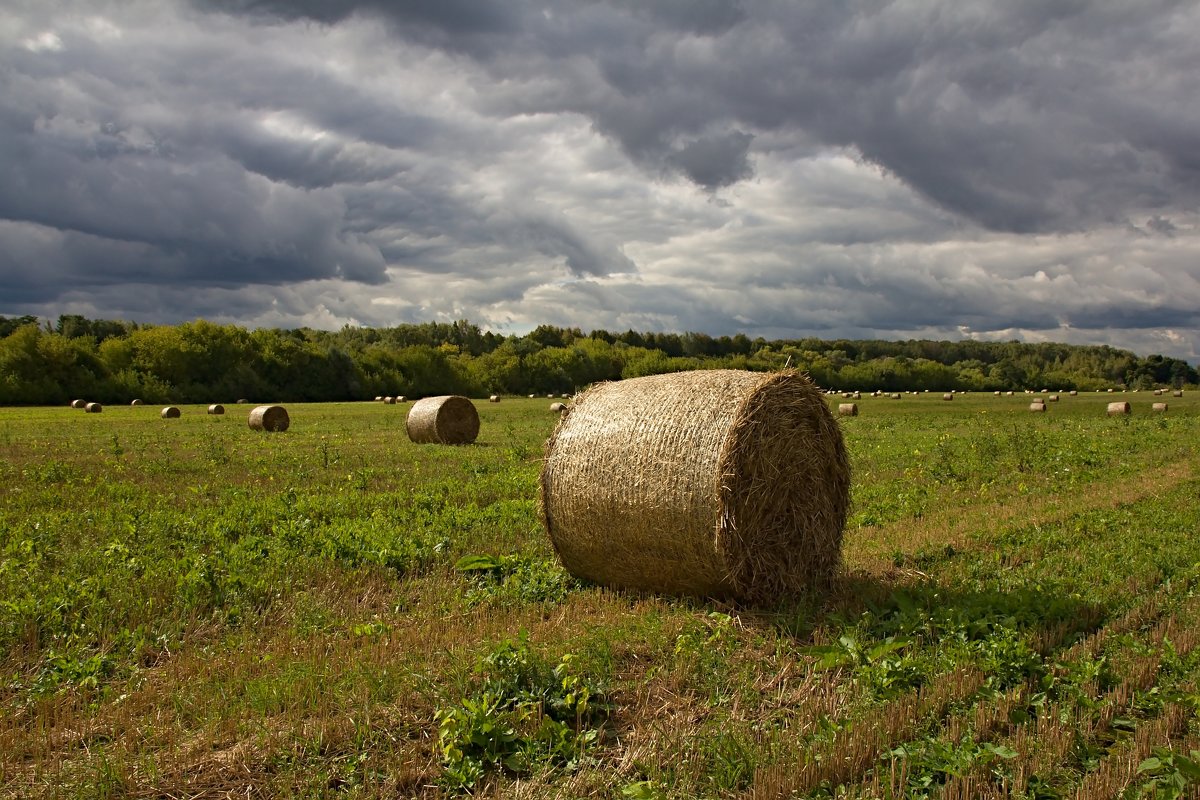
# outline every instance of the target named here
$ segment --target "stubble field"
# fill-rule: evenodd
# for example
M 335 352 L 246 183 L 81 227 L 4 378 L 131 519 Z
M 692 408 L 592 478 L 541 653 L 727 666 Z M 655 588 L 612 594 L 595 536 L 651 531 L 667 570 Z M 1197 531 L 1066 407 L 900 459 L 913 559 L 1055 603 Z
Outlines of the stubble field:
M 473 447 L 412 445 L 403 432 L 407 404 L 288 404 L 292 429 L 279 435 L 251 432 L 243 405 L 209 417 L 199 405 L 168 421 L 150 407 L 0 409 L 0 795 L 15 797 L 436 797 L 472 794 L 520 798 L 1081 797 L 1195 796 L 1199 776 L 1200 634 L 1200 399 L 1118 394 L 1134 406 L 1131 417 L 1106 418 L 1110 393 L 1064 396 L 1044 414 L 1028 413 L 1029 396 L 862 398 L 859 416 L 841 420 L 853 466 L 853 504 L 836 591 L 771 609 L 626 593 L 580 584 L 560 569 L 537 517 L 536 490 L 542 444 L 556 423 L 545 398 L 478 402 L 482 432 Z

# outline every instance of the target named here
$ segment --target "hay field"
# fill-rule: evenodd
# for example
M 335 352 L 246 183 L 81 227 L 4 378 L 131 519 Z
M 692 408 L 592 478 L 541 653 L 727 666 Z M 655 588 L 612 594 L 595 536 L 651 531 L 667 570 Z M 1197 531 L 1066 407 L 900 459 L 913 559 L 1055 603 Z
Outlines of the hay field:
M 1108 418 L 1109 393 L 1064 397 L 1044 414 L 1029 414 L 1030 395 L 862 397 L 859 416 L 840 418 L 853 468 L 853 505 L 845 537 L 845 567 L 835 593 L 764 609 L 620 592 L 579 584 L 559 567 L 536 513 L 540 449 L 557 421 L 540 398 L 477 399 L 481 430 L 472 446 L 414 445 L 404 433 L 408 403 L 286 404 L 292 427 L 275 435 L 248 430 L 245 406 L 216 417 L 193 405 L 168 422 L 153 407 L 113 405 L 98 415 L 68 408 L 0 409 L 0 797 L 436 797 L 469 795 L 530 798 L 1109 797 L 1196 786 L 1189 753 L 1200 749 L 1200 472 L 1200 394 L 1171 398 L 1169 412 L 1151 414 L 1151 393 L 1125 394 L 1133 414 Z

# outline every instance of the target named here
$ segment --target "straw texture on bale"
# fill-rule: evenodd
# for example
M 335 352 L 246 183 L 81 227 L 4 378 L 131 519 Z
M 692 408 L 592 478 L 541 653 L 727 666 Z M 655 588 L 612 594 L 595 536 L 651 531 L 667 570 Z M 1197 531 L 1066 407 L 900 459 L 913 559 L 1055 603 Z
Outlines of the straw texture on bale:
M 1152 411 L 1157 412 L 1164 412 L 1168 411 L 1168 404 L 1165 402 L 1157 402 L 1152 404 Z
M 285 408 L 278 405 L 265 405 L 254 408 L 250 413 L 248 419 L 248 426 L 254 430 L 270 432 L 284 432 L 290 427 L 290 418 Z
M 424 398 L 415 402 L 407 415 L 406 426 L 408 437 L 415 443 L 468 444 L 475 441 L 479 430 L 479 417 L 474 405 L 470 400 L 461 396 L 451 395 Z
M 597 385 L 577 397 L 548 442 L 539 486 L 542 521 L 565 567 L 580 578 L 615 587 L 763 602 L 827 586 L 840 561 L 842 536 L 849 503 L 850 468 L 840 429 L 819 391 L 807 378 L 793 371 L 769 374 L 732 370 L 711 370 L 660 375 Z
M 131 406 L 138 406 L 143 405 L 143 401 L 140 399 L 135 399 L 131 401 Z
M 1130 404 L 1124 400 L 1119 402 L 1112 402 L 1108 404 L 1106 413 L 1110 416 L 1130 413 Z
M 550 405 L 549 409 L 551 412 L 560 413 L 566 410 L 566 404 L 559 402 L 555 402 Z
M 178 407 L 168 406 L 162 409 L 160 413 L 161 418 L 165 419 L 178 418 L 181 416 L 181 412 Z
M 225 415 L 225 410 L 222 404 L 212 404 L 208 406 L 206 413 L 210 415 Z
M 841 416 L 858 416 L 858 408 L 856 403 L 844 403 L 838 405 L 838 414 Z
M 104 410 L 101 404 L 97 402 L 90 402 L 85 404 L 84 409 L 86 413 L 100 413 Z
M 85 409 L 87 405 L 87 401 L 81 399 L 77 399 L 70 402 L 70 407 L 76 409 Z

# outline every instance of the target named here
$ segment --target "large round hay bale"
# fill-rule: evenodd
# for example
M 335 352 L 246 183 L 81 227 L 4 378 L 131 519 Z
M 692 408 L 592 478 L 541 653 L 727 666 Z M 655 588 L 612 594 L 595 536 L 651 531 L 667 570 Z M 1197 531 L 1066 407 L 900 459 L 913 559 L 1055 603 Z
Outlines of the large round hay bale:
M 85 409 L 87 405 L 87 401 L 82 399 L 77 399 L 70 402 L 70 407 L 74 409 Z
M 168 419 L 179 418 L 181 415 L 181 411 L 178 407 L 172 406 L 167 406 L 162 409 L 159 416 L 164 419 Z
M 382 402 L 385 404 L 396 404 L 396 399 L 392 396 L 385 396 Z
M 553 402 L 549 407 L 549 411 L 556 413 L 561 413 L 567 409 L 567 405 L 561 402 Z
M 1156 402 L 1152 404 L 1152 411 L 1157 412 L 1168 412 L 1168 404 L 1165 402 Z
M 1110 416 L 1128 414 L 1130 413 L 1131 408 L 1129 403 L 1125 401 L 1108 403 L 1106 413 Z
M 225 410 L 222 404 L 212 404 L 208 406 L 206 413 L 210 415 L 225 415 Z
M 143 405 L 143 401 L 140 399 L 133 399 L 131 402 L 131 406 L 138 406 Z
M 842 534 L 849 503 L 850 467 L 839 426 L 818 389 L 805 377 L 793 371 L 769 374 L 732 370 L 711 370 L 659 375 L 597 385 L 578 396 L 548 442 L 539 486 L 542 521 L 566 569 L 580 578 L 615 587 L 758 601 L 775 601 L 805 590 L 826 587 L 840 561 Z
M 479 430 L 479 417 L 473 403 L 466 397 L 451 395 L 424 398 L 415 402 L 409 411 L 406 422 L 408 437 L 415 443 L 468 444 L 475 441 Z
M 289 429 L 290 421 L 288 413 L 284 407 L 277 405 L 265 405 L 254 408 L 250 413 L 248 419 L 248 425 L 252 430 L 271 432 L 283 432 Z
M 844 403 L 838 405 L 838 414 L 841 416 L 858 416 L 858 408 L 856 403 Z
M 104 410 L 101 404 L 97 402 L 89 402 L 84 405 L 85 413 L 100 413 Z
M 500 397 L 494 394 L 489 396 L 489 402 L 494 403 L 499 403 L 500 401 Z
M 1034 412 L 1045 412 L 1047 408 L 1046 404 L 1040 401 L 1036 401 L 1029 404 L 1029 411 Z

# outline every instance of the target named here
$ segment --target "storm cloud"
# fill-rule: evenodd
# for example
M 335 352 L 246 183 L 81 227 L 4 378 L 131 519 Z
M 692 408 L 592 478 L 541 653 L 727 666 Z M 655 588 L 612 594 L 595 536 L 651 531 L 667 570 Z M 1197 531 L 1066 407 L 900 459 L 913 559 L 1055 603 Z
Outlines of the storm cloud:
M 540 323 L 778 336 L 962 337 L 1099 342 L 1199 359 L 1200 115 L 1191 77 L 1200 70 L 1200 8 L 1188 3 L 876 2 L 793 4 L 741 0 L 512 3 L 237 0 L 27 0 L 0 21 L 0 314 L 83 314 L 162 322 L 201 317 L 250 325 L 373 325 L 463 317 L 500 331 L 524 331 Z

